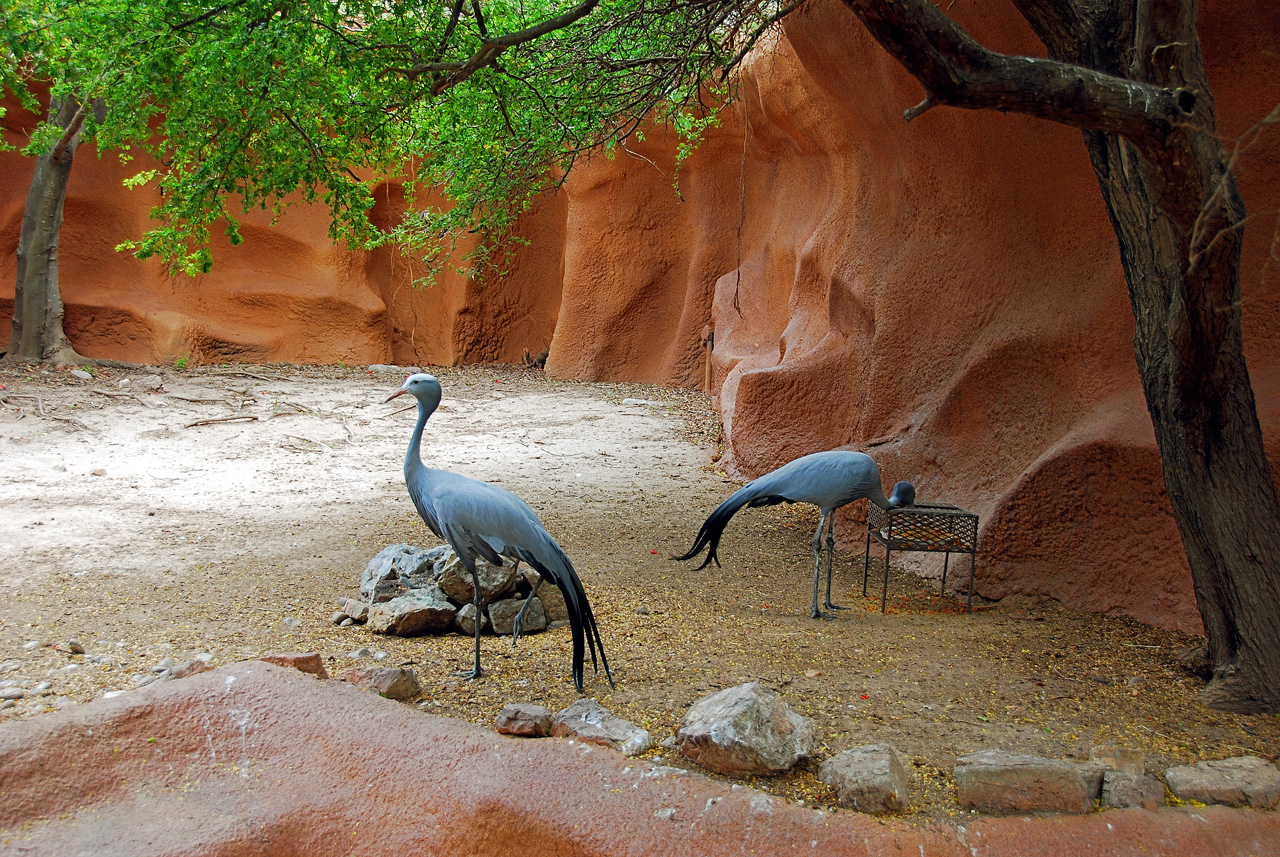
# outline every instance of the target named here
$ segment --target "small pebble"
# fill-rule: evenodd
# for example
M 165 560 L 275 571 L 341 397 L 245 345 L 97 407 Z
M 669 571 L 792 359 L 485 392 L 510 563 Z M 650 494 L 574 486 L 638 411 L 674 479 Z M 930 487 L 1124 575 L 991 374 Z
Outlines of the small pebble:
M 376 660 L 381 660 L 387 658 L 387 652 L 379 650 L 374 652 L 372 656 Z
M 85 654 L 86 651 L 82 644 L 77 639 L 71 639 L 67 641 L 66 647 L 67 651 L 73 654 Z
M 24 698 L 27 692 L 21 688 L 15 687 L 8 687 L 0 690 L 0 700 L 15 700 Z
M 351 620 L 345 611 L 340 610 L 331 615 L 330 620 L 332 624 L 340 625 L 350 624 Z
M 36 685 L 33 689 L 34 692 L 42 694 L 52 693 L 53 683 L 48 681 L 44 681 Z
M 635 611 L 637 615 L 645 616 L 650 615 L 650 609 L 646 606 L 640 606 Z
M 24 643 L 22 647 L 23 650 L 29 652 L 43 647 L 45 644 L 37 640 L 31 640 Z
M 109 690 L 102 693 L 102 698 L 109 699 L 117 697 L 126 693 L 126 691 L 120 690 Z
M 348 653 L 347 657 L 351 659 L 355 659 L 367 657 L 373 654 L 372 650 L 365 647 L 361 647 Z
M 162 673 L 171 670 L 174 665 L 174 661 L 171 657 L 167 657 L 151 668 L 151 672 L 156 673 Z
M 301 620 L 295 617 L 286 617 L 283 621 L 287 626 L 292 627 L 297 627 L 301 625 Z
M 88 381 L 93 380 L 93 375 L 86 371 L 81 369 L 75 369 L 70 372 L 72 376 L 81 380 Z
M 91 471 L 91 475 L 96 476 L 102 477 L 107 475 L 107 471 L 103 468 L 96 468 Z
M 343 614 L 342 619 L 336 623 L 341 627 L 348 627 L 355 624 L 355 620 L 350 617 Z
M 5 710 L 13 708 L 16 706 L 16 701 L 9 699 L 0 700 L 0 710 Z

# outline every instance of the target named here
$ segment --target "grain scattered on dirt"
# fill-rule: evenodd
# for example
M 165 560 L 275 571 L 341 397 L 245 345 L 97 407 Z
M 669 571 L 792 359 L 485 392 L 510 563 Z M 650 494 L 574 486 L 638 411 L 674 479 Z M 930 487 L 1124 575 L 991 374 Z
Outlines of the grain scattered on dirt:
M 762 681 L 816 723 L 822 746 L 813 760 L 783 777 L 752 781 L 759 788 L 812 805 L 831 805 L 835 796 L 815 776 L 821 760 L 848 747 L 883 741 L 896 746 L 909 762 L 914 819 L 955 816 L 954 758 L 987 747 L 1064 758 L 1087 758 L 1091 745 L 1117 743 L 1144 752 L 1151 774 L 1175 763 L 1250 753 L 1273 759 L 1280 753 L 1280 718 L 1219 713 L 1198 703 L 1201 682 L 1178 667 L 1176 654 L 1198 641 L 1122 618 L 1072 613 L 1049 601 L 979 605 L 972 614 L 930 582 L 893 570 L 886 613 L 880 613 L 881 566 L 873 560 L 867 598 L 862 595 L 862 533 L 847 533 L 838 558 L 835 601 L 852 608 L 827 621 L 809 619 L 810 545 L 817 511 L 804 505 L 742 511 L 729 527 L 720 551 L 725 567 L 702 570 L 666 558 L 686 550 L 704 517 L 740 483 L 718 471 L 719 423 L 709 398 L 699 392 L 630 384 L 567 383 L 518 367 L 433 368 L 445 387 L 444 405 L 428 425 L 423 451 L 433 464 L 499 483 L 528 500 L 574 560 L 597 616 L 618 687 L 588 673 L 587 693 L 663 741 L 695 698 L 744 681 Z M 507 702 L 532 700 L 556 711 L 573 701 L 567 628 L 525 637 L 514 650 L 508 638 L 484 638 L 484 679 L 468 683 L 450 673 L 470 664 L 471 640 L 461 637 L 399 639 L 330 624 L 338 599 L 355 595 L 357 577 L 370 557 L 390 543 L 435 544 L 405 494 L 400 468 L 414 413 L 383 401 L 402 378 L 341 367 L 229 366 L 185 370 L 98 368 L 88 382 L 60 370 L 0 367 L 0 679 L 28 692 L 0 714 L 0 723 L 130 688 L 165 656 L 180 661 L 205 652 L 215 666 L 276 651 L 319 651 L 333 672 L 368 660 L 347 657 L 362 646 L 417 671 L 426 691 L 406 704 L 488 726 Z M 656 748 L 647 755 L 684 766 L 678 754 Z M 161 375 L 160 391 L 146 387 L 149 374 Z

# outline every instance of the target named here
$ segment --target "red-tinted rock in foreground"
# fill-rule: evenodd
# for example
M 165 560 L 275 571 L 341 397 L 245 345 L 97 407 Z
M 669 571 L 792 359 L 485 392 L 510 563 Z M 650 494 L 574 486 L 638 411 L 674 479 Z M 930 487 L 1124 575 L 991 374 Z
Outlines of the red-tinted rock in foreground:
M 1215 857 L 1267 853 L 1280 838 L 1280 818 L 1272 813 L 1216 807 L 1117 811 L 1072 817 L 969 819 L 962 828 L 885 823 L 857 813 L 818 813 L 754 791 L 641 762 L 599 747 L 558 739 L 523 740 L 424 714 L 342 683 L 318 681 L 295 670 L 254 661 L 0 727 L 0 853 L 39 857 L 124 857 L 268 855 L 515 855 L 713 857 L 732 854 L 919 855 L 926 857 L 1074 857 L 1083 853 Z

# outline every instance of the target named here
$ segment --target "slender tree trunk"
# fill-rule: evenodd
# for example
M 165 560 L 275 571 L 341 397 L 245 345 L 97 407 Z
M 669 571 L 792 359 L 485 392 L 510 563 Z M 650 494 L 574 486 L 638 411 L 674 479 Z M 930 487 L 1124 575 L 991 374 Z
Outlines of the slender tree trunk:
M 1280 504 L 1269 472 L 1243 349 L 1240 296 L 1241 249 L 1245 211 L 1216 129 L 1212 98 L 1199 43 L 1194 0 L 1012 0 L 1049 49 L 1049 59 L 1011 58 L 985 50 L 928 0 L 843 0 L 880 43 L 926 87 L 927 99 L 905 113 L 908 120 L 939 104 L 1027 113 L 1081 128 L 1116 233 L 1136 323 L 1135 354 L 1162 461 L 1167 491 L 1189 562 L 1215 675 L 1202 696 L 1209 705 L 1240 712 L 1280 711 Z
M 58 279 L 58 257 L 65 196 L 74 156 L 79 146 L 86 107 L 73 98 L 51 100 L 49 111 L 50 121 L 63 129 L 63 136 L 51 151 L 38 158 L 26 204 L 17 251 L 14 315 L 6 360 L 13 362 L 53 362 L 59 364 L 82 364 L 90 361 L 76 353 L 63 331 L 63 308 Z

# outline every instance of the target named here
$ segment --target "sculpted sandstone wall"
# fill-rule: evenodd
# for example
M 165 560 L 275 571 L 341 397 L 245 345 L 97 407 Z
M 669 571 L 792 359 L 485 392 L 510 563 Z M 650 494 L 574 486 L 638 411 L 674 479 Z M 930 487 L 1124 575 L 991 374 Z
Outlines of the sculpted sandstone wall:
M 955 501 L 983 516 L 977 591 L 990 598 L 1047 593 L 1079 609 L 1121 613 L 1190 632 L 1200 629 L 1189 573 L 1163 491 L 1160 465 L 1132 354 L 1133 325 L 1115 240 L 1078 132 L 1049 123 L 992 113 L 936 109 L 907 124 L 900 113 L 923 93 L 834 0 L 820 0 L 788 18 L 782 39 L 755 52 L 743 74 L 741 98 L 675 179 L 674 140 L 657 128 L 612 160 L 595 157 L 525 220 L 526 246 L 509 277 L 477 283 L 447 276 L 429 290 L 413 290 L 410 261 L 388 250 L 362 253 L 329 246 L 323 214 L 299 205 L 276 228 L 255 220 L 243 246 L 217 248 L 215 271 L 196 282 L 167 279 L 157 267 L 112 253 L 114 244 L 142 229 L 151 200 L 118 186 L 126 171 L 85 151 L 71 183 L 62 259 L 69 334 L 84 354 L 165 363 L 185 354 L 200 359 L 429 363 L 514 360 L 549 346 L 548 372 L 561 377 L 697 385 L 702 375 L 701 329 L 715 325 L 715 388 L 731 446 L 726 465 L 751 477 L 808 452 L 847 444 L 873 452 L 887 482 L 912 478 L 922 498 Z M 1234 138 L 1280 102 L 1280 7 L 1263 0 L 1202 2 L 1201 27 L 1223 134 Z M 1280 471 L 1280 262 L 1273 258 L 1274 213 L 1250 223 L 1244 270 L 1246 343 L 1273 472 Z M 1034 54 L 1043 51 L 1009 5 L 993 0 L 951 7 L 976 37 L 997 50 Z M 1273 131 L 1241 161 L 1240 182 L 1252 212 L 1274 211 L 1280 198 L 1280 146 Z M 0 247 L 15 246 L 29 164 L 0 154 Z M 397 186 L 380 187 L 373 218 L 386 223 L 403 205 Z M 862 546 L 855 511 L 841 520 L 845 546 Z M 13 279 L 11 252 L 0 263 L 0 312 Z M 935 564 L 909 554 L 902 559 L 931 574 Z

